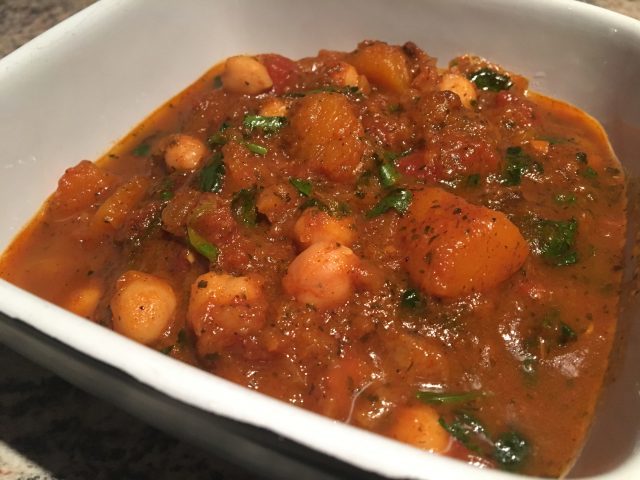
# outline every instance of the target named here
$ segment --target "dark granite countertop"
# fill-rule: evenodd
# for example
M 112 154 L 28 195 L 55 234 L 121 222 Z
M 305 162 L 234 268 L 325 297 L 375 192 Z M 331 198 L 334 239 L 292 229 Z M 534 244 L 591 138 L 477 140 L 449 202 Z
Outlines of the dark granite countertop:
M 152 428 L 109 404 L 78 389 L 56 376 L 0 345 L 0 469 L 0 476 L 3 480 L 50 479 L 78 480 L 87 478 L 106 479 L 116 478 L 121 479 L 229 479 L 252 478 L 248 474 L 224 461 Z M 91 4 L 95 0 L 1 0 L 0 5 L 0 58 L 65 18 Z M 592 0 L 591 3 L 606 7 L 640 19 L 640 0 Z

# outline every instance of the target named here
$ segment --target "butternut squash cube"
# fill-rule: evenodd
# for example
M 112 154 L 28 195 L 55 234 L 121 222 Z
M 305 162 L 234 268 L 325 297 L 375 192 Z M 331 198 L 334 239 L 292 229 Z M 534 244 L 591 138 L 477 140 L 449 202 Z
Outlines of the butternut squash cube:
M 359 73 L 365 75 L 368 81 L 372 84 L 382 89 L 396 93 L 403 93 L 409 86 L 411 77 L 406 57 L 400 48 L 389 45 L 383 42 L 376 42 L 368 44 L 362 45 L 348 58 L 349 63 L 354 66 Z
M 472 205 L 461 198 L 438 188 L 427 188 L 414 193 L 412 205 L 401 221 L 401 241 L 407 252 L 406 267 L 412 280 L 426 293 L 441 297 L 456 297 L 492 288 L 508 278 L 522 266 L 529 252 L 529 247 L 519 230 L 503 213 L 481 206 Z
M 354 180 L 360 168 L 365 146 L 360 138 L 364 135 L 363 127 L 346 97 L 340 93 L 322 93 L 307 95 L 300 100 L 291 117 L 291 126 L 293 149 L 295 154 L 311 172 L 322 174 L 331 180 L 345 183 Z

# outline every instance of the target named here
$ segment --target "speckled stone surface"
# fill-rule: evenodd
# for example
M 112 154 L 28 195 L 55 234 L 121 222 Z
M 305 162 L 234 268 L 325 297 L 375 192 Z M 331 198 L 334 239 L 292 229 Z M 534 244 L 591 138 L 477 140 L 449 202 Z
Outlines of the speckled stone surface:
M 120 410 L 74 387 L 67 382 L 19 356 L 0 344 L 0 461 L 0 479 L 5 480 L 47 480 L 51 478 L 68 480 L 103 479 L 153 479 L 236 480 L 253 478 L 242 470 L 157 430 L 141 422 Z
M 171 437 L 143 423 L 105 402 L 79 390 L 63 380 L 0 345 L 0 480 L 13 480 L 156 479 L 248 479 L 252 477 L 244 471 L 187 444 Z M 89 0 L 0 0 L 0 57 L 4 56 L 60 21 L 94 2 Z M 640 0 L 591 0 L 590 3 L 609 8 L 640 19 Z
M 589 3 L 613 10 L 631 17 L 638 19 L 640 19 L 640 0 L 594 0 Z
M 78 11 L 95 2 L 95 0 L 0 0 L 0 57 L 4 56 L 41 33 Z

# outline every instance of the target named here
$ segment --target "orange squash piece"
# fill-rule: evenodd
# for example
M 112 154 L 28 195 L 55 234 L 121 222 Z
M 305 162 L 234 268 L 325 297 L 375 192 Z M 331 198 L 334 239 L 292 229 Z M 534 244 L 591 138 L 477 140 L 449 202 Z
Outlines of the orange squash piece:
M 364 134 L 362 125 L 345 96 L 337 93 L 323 93 L 307 95 L 300 100 L 291 117 L 291 125 L 293 136 L 294 151 L 303 161 L 308 169 L 315 173 L 321 173 L 331 180 L 344 183 L 354 180 L 360 168 L 365 146 L 361 139 Z
M 396 93 L 401 93 L 409 87 L 411 77 L 406 56 L 399 47 L 391 46 L 383 42 L 374 42 L 367 44 L 361 44 L 357 50 L 348 58 L 349 63 L 354 66 L 359 73 L 365 75 L 368 81 L 374 85 L 388 91 Z
M 400 224 L 401 241 L 407 252 L 406 267 L 412 280 L 426 293 L 441 297 L 455 297 L 489 289 L 507 279 L 521 267 L 529 252 L 529 247 L 519 230 L 503 213 L 469 203 L 463 199 L 439 188 L 428 188 L 414 193 L 412 205 Z

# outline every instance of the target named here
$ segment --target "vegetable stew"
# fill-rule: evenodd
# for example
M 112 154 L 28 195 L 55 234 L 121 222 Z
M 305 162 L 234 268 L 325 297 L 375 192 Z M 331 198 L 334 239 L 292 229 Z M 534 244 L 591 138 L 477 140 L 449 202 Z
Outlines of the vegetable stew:
M 367 40 L 351 52 L 320 51 L 317 56 L 294 61 L 277 54 L 231 56 L 153 114 L 96 163 L 85 160 L 67 170 L 39 214 L 6 251 L 0 262 L 1 277 L 73 312 L 172 357 L 284 401 L 430 451 L 456 457 L 476 465 L 545 476 L 559 476 L 570 466 L 584 439 L 601 389 L 616 326 L 625 228 L 625 177 L 600 126 L 579 109 L 529 91 L 526 79 L 482 58 L 464 54 L 443 68 L 412 42 L 399 47 Z

